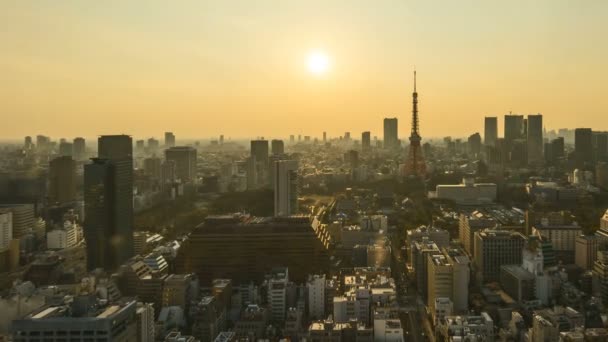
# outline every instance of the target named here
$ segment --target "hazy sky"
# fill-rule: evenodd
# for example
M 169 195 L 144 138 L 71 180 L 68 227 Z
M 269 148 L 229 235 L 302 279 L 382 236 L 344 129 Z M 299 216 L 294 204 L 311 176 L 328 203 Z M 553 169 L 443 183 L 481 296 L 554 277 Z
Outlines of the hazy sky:
M 483 130 L 483 116 L 508 113 L 543 113 L 546 128 L 581 127 L 608 130 L 608 0 L 487 1 L 275 0 L 159 1 L 145 0 L 91 1 L 42 1 L 4 0 L 0 4 L 0 138 L 16 138 L 43 133 L 55 138 L 126 132 L 137 137 L 161 136 L 165 130 L 173 130 L 178 137 L 207 137 L 222 134 L 233 137 L 304 135 L 320 136 L 325 129 L 331 137 L 349 131 L 358 138 L 361 131 L 371 130 L 373 135 L 382 136 L 382 117 L 399 117 L 399 135 L 409 136 L 411 108 L 412 69 L 417 68 L 422 136 L 466 135 Z M 311 50 L 324 50 L 330 58 L 330 71 L 322 76 L 310 74 L 305 61 Z

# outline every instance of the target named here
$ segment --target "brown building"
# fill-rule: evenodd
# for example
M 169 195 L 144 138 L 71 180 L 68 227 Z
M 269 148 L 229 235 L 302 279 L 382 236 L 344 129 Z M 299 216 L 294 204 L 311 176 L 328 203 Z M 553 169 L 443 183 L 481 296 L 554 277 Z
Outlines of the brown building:
M 279 217 L 262 218 L 236 214 L 234 215 L 209 217 L 190 234 L 181 247 L 176 258 L 176 272 L 181 273 L 193 272 L 198 274 L 201 284 L 210 284 L 213 279 L 221 278 L 232 279 L 234 284 L 253 281 L 262 281 L 265 275 L 275 267 L 287 267 L 295 272 L 289 276 L 296 282 L 305 282 L 307 274 L 315 274 L 327 270 L 329 262 L 328 253 L 329 241 L 325 240 L 322 227 L 317 221 L 305 216 Z

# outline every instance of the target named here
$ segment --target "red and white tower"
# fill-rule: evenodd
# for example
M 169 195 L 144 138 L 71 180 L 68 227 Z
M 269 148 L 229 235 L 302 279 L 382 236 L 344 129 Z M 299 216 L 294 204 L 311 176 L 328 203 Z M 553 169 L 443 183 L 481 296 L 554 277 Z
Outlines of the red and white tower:
M 412 122 L 409 151 L 405 164 L 404 172 L 406 176 L 417 176 L 423 178 L 426 176 L 426 165 L 422 154 L 421 143 L 421 137 L 419 133 L 418 103 L 418 95 L 416 89 L 416 71 L 414 71 L 414 90 L 412 95 L 413 97 Z

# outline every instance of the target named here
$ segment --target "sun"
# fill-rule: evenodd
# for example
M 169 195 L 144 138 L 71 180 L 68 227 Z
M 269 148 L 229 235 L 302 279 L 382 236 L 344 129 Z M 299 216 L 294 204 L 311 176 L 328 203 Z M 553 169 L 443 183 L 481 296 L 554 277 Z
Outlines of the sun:
M 330 64 L 327 54 L 322 51 L 317 50 L 309 53 L 307 60 L 307 65 L 310 72 L 316 75 L 320 75 L 324 74 L 328 71 Z

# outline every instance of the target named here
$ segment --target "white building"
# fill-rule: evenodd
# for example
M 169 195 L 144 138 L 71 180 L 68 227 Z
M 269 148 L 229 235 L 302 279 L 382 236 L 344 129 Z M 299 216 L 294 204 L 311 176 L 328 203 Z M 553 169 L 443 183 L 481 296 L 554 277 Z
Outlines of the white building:
M 270 306 L 271 316 L 272 320 L 278 322 L 284 321 L 287 308 L 287 286 L 289 281 L 288 278 L 288 268 L 274 268 L 272 271 L 267 283 L 267 300 Z
M 0 211 L 0 251 L 4 251 L 4 250 L 8 249 L 10 241 L 13 239 L 13 231 L 12 214 L 9 210 Z
M 477 338 L 475 339 L 468 339 L 474 341 L 494 342 L 494 324 L 492 319 L 487 312 L 482 312 L 480 316 L 448 316 L 442 320 L 437 328 L 438 331 L 446 340 L 451 337 L 455 341 L 461 341 L 465 338 Z
M 429 197 L 433 197 L 439 199 L 444 199 L 453 201 L 459 204 L 482 204 L 495 202 L 497 197 L 497 185 L 493 183 L 474 183 L 473 178 L 464 178 L 462 184 L 452 185 L 437 185 L 435 193 L 430 193 Z
M 597 236 L 593 235 L 579 235 L 576 240 L 575 251 L 575 264 L 585 270 L 589 270 L 592 268 L 595 261 L 597 257 L 598 244 L 598 240 Z
M 62 229 L 55 229 L 51 231 L 46 234 L 47 238 L 47 249 L 61 249 L 73 247 L 77 245 L 79 241 L 79 231 L 80 227 L 76 224 L 72 222 L 66 221 Z
M 138 341 L 147 342 L 154 342 L 155 338 L 154 309 L 153 304 L 149 303 L 144 303 L 138 302 L 136 307 L 137 325 L 137 329 Z
M 347 322 L 352 319 L 355 319 L 364 323 L 365 324 L 369 324 L 370 312 L 370 293 L 369 289 L 361 288 L 359 289 L 354 289 L 346 293 L 342 296 L 334 297 L 334 318 L 335 322 L 342 323 Z
M 391 307 L 378 307 L 374 310 L 373 321 L 374 341 L 385 342 L 403 342 L 403 329 L 399 318 L 398 311 Z
M 12 212 L 13 234 L 14 238 L 20 238 L 32 232 L 35 226 L 36 222 L 33 204 L 2 204 L 0 208 L 5 209 Z
M 310 319 L 316 320 L 326 318 L 324 317 L 325 311 L 325 286 L 326 282 L 325 275 L 314 275 L 309 277 L 306 285 L 308 293 L 308 315 Z
M 297 213 L 298 209 L 299 184 L 298 175 L 298 162 L 294 160 L 278 160 L 273 164 L 274 180 L 274 211 L 275 216 L 289 216 Z

